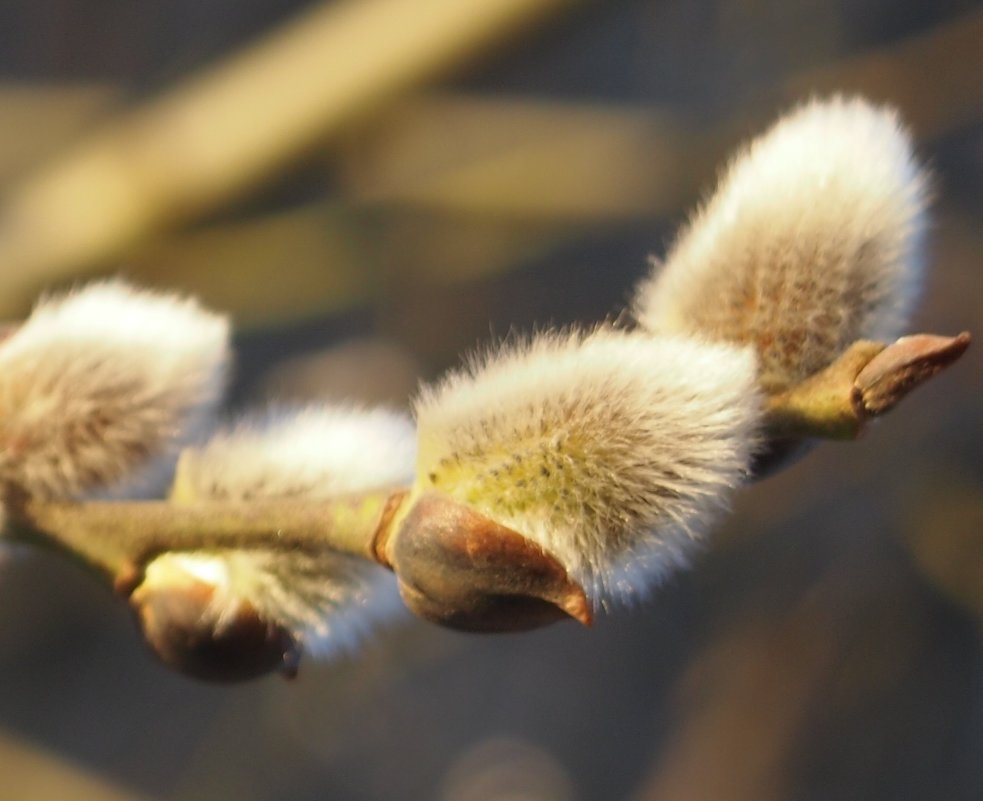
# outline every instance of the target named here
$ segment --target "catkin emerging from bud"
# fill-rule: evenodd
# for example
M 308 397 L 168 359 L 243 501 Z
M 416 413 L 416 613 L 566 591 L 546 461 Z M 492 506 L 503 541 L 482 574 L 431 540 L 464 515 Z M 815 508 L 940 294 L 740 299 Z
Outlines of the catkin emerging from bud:
M 893 110 L 875 107 L 863 100 L 838 98 L 811 102 L 795 110 L 739 152 L 725 170 L 713 195 L 693 216 L 672 247 L 664 263 L 638 290 L 634 311 L 641 325 L 651 332 L 688 334 L 711 340 L 753 345 L 758 352 L 762 385 L 769 391 L 779 391 L 822 369 L 857 338 L 892 339 L 900 334 L 918 289 L 928 180 L 913 158 L 912 147 Z
M 486 355 L 422 394 L 416 405 L 419 439 L 416 493 L 437 490 L 529 538 L 558 559 L 581 584 L 595 604 L 636 594 L 685 560 L 692 544 L 727 502 L 730 490 L 743 481 L 753 447 L 760 409 L 751 350 L 682 339 L 600 330 L 590 334 L 550 334 Z
M 64 498 L 107 487 L 166 451 L 172 451 L 211 409 L 222 391 L 228 356 L 228 326 L 225 318 L 202 309 L 196 302 L 169 295 L 137 290 L 118 280 L 95 283 L 64 296 L 42 300 L 26 322 L 0 343 L 0 487 L 4 493 L 19 492 L 35 497 Z
M 343 494 L 411 483 L 415 450 L 415 428 L 406 416 L 382 410 L 364 410 L 348 407 L 311 408 L 295 411 L 275 410 L 245 419 L 228 431 L 221 432 L 200 449 L 187 450 L 181 457 L 172 498 L 177 504 L 203 500 L 240 500 L 284 498 L 325 499 Z M 188 573 L 206 577 L 215 590 L 207 612 L 218 631 L 246 603 L 262 617 L 288 629 L 305 651 L 319 657 L 354 646 L 371 625 L 401 608 L 391 575 L 376 565 L 346 554 L 279 551 L 244 547 L 238 550 L 166 555 L 161 557 Z

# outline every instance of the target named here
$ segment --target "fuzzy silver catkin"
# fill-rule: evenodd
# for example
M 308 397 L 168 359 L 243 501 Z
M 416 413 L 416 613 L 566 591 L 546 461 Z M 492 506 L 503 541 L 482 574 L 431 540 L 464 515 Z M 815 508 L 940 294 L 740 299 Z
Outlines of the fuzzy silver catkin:
M 205 445 L 185 451 L 181 458 L 177 482 L 179 491 L 190 490 L 195 496 L 217 499 L 239 499 L 298 496 L 320 498 L 411 482 L 416 448 L 413 422 L 405 415 L 385 409 L 365 409 L 350 405 L 333 405 L 292 408 L 275 407 L 245 416 L 234 425 L 213 435 Z
M 916 162 L 910 141 L 894 110 L 859 99 L 836 98 L 810 102 L 794 110 L 738 153 L 723 172 L 717 189 L 696 212 L 673 244 L 665 261 L 639 287 L 633 309 L 641 326 L 652 332 L 694 335 L 706 339 L 753 345 L 758 353 L 762 386 L 771 391 L 780 390 L 825 367 L 855 339 L 893 339 L 901 333 L 919 288 L 928 180 Z
M 587 334 L 545 334 L 479 358 L 422 394 L 416 405 L 419 445 L 416 491 L 438 490 L 533 540 L 560 561 L 583 586 L 595 605 L 636 596 L 685 561 L 695 542 L 729 500 L 730 491 L 745 478 L 755 441 L 760 408 L 752 351 L 725 345 L 709 345 L 679 337 L 659 337 L 600 330 Z
M 69 294 L 43 299 L 24 323 L 0 343 L 0 489 L 36 497 L 67 498 L 112 485 L 168 451 L 173 451 L 211 410 L 223 391 L 229 351 L 227 319 L 201 308 L 195 301 L 168 294 L 137 290 L 118 280 L 93 283 Z
M 411 483 L 415 453 L 415 429 L 407 416 L 388 411 L 339 406 L 292 410 L 276 409 L 247 417 L 230 429 L 220 432 L 201 448 L 185 451 L 180 461 L 175 484 L 175 502 L 210 499 L 241 500 L 288 497 L 314 499 Z M 234 617 L 240 603 L 247 602 L 262 615 L 287 627 L 310 655 L 323 656 L 354 647 L 373 625 L 402 609 L 391 574 L 377 566 L 345 554 L 318 554 L 245 549 L 237 551 L 178 553 L 161 556 L 153 570 L 175 568 L 211 584 L 216 590 L 209 612 L 220 626 Z

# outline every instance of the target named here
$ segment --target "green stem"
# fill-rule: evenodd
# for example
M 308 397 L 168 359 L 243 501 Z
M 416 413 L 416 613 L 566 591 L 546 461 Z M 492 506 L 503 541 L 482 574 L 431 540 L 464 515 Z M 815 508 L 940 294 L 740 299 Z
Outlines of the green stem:
M 890 410 L 914 389 L 958 360 L 970 345 L 970 333 L 964 332 L 954 337 L 924 334 L 903 337 L 890 344 L 860 340 L 852 344 L 829 366 L 798 384 L 770 397 L 767 402 L 765 424 L 766 432 L 771 440 L 788 441 L 813 438 L 828 439 L 854 439 L 860 435 L 869 420 Z
M 262 548 L 275 550 L 336 551 L 374 560 L 373 541 L 403 496 L 402 490 L 387 489 L 323 500 L 295 499 L 200 502 L 186 505 L 160 501 L 132 502 L 66 502 L 26 499 L 11 510 L 4 535 L 12 539 L 61 551 L 113 583 L 128 582 L 139 575 L 148 562 L 163 552 Z
M 771 439 L 791 439 L 814 438 L 841 440 L 856 439 L 866 421 L 862 408 L 858 406 L 854 385 L 857 376 L 870 361 L 887 347 L 882 343 L 861 340 L 852 344 L 839 358 L 822 371 L 780 393 L 769 397 L 766 409 L 766 431 Z

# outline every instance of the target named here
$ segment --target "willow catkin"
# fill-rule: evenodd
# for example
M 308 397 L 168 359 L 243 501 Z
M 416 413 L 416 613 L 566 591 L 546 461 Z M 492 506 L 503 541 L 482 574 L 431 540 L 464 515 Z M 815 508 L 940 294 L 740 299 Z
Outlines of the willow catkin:
M 367 410 L 349 406 L 312 407 L 291 410 L 276 409 L 246 417 L 198 448 L 186 450 L 180 461 L 172 499 L 176 503 L 216 500 L 247 502 L 256 499 L 295 498 L 299 502 L 411 483 L 415 450 L 415 431 L 407 416 L 380 409 Z M 392 576 L 372 563 L 340 553 L 309 553 L 259 548 L 197 552 L 175 552 L 159 556 L 146 570 L 150 584 L 199 580 L 214 590 L 204 614 L 217 631 L 234 618 L 242 605 L 247 604 L 263 618 L 286 628 L 307 654 L 324 656 L 353 648 L 373 625 L 393 615 L 400 607 Z
M 0 344 L 0 490 L 44 498 L 67 498 L 111 486 L 166 452 L 174 452 L 221 397 L 229 355 L 228 320 L 200 307 L 195 301 L 173 295 L 134 289 L 120 280 L 93 283 L 69 294 L 42 299 L 28 319 Z
M 691 335 L 710 340 L 752 345 L 758 354 L 761 383 L 766 390 L 779 391 L 824 368 L 857 338 L 892 339 L 901 333 L 918 290 L 928 182 L 895 111 L 852 97 L 809 102 L 785 115 L 773 127 L 741 149 L 724 170 L 717 187 L 677 237 L 666 258 L 639 287 L 633 308 L 640 325 L 651 332 Z
M 416 493 L 437 490 L 533 540 L 557 559 L 581 582 L 594 604 L 635 596 L 685 560 L 692 546 L 728 501 L 730 491 L 744 479 L 754 444 L 760 408 L 751 350 L 672 337 L 655 337 L 600 329 L 592 333 L 545 334 L 486 354 L 422 393 L 416 404 L 419 442 Z

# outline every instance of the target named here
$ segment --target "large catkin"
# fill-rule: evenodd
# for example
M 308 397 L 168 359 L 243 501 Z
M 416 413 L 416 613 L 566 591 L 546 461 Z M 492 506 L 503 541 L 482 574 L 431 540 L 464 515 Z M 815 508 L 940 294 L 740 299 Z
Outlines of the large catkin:
M 730 491 L 743 480 L 753 448 L 759 411 L 753 356 L 748 349 L 599 329 L 592 333 L 547 334 L 486 354 L 423 393 L 416 403 L 419 437 L 416 492 L 437 490 L 535 541 L 564 564 L 596 604 L 636 596 L 685 560 L 699 536 L 727 503 Z

